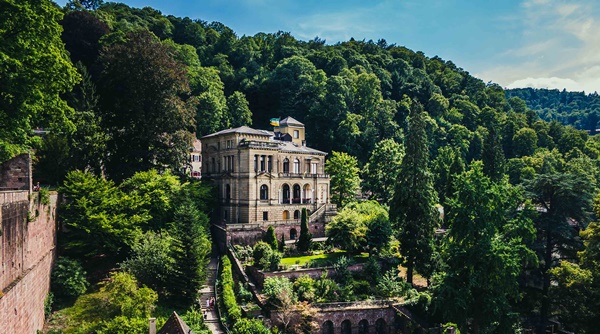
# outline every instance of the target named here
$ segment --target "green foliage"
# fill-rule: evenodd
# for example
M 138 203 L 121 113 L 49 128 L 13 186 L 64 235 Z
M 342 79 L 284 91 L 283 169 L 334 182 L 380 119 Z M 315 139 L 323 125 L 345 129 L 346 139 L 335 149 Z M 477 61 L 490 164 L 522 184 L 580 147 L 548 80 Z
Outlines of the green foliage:
M 394 187 L 400 171 L 400 167 L 404 154 L 404 147 L 392 138 L 385 139 L 377 143 L 364 169 L 363 177 L 364 181 L 362 186 L 364 191 L 371 191 L 371 198 L 379 200 L 384 204 L 388 204 L 394 193 Z
M 390 298 L 398 298 L 404 296 L 405 292 L 411 288 L 410 285 L 403 281 L 400 277 L 397 270 L 391 269 L 384 274 L 381 279 L 377 284 L 376 289 L 377 293 L 383 297 Z
M 285 245 L 285 235 L 283 232 L 281 235 L 281 239 L 278 244 L 278 251 L 283 254 L 285 251 L 286 246 Z
M 146 228 L 152 229 L 156 231 L 167 227 L 166 222 L 172 218 L 173 210 L 179 195 L 183 188 L 178 178 L 169 172 L 160 173 L 156 170 L 151 170 L 137 173 L 122 182 L 120 188 L 125 192 L 140 198 L 143 205 L 141 209 L 146 210 L 151 217 Z
M 272 225 L 271 224 L 268 228 L 266 233 L 263 239 L 263 241 L 269 245 L 273 251 L 277 251 L 279 248 L 278 241 L 277 241 L 274 229 Z
M 65 257 L 59 257 L 55 264 L 51 274 L 51 282 L 52 290 L 56 295 L 58 297 L 71 298 L 75 298 L 84 293 L 88 289 L 89 284 L 86 278 L 86 273 L 79 261 Z
M 159 293 L 164 294 L 171 286 L 171 281 L 176 263 L 171 252 L 173 241 L 172 237 L 164 230 L 159 233 L 148 231 L 138 239 L 132 248 L 132 256 L 121 264 L 121 267 L 135 276 L 140 283 L 148 286 Z
M 240 282 L 238 282 L 238 287 L 237 291 L 238 291 L 237 295 L 239 298 L 241 302 L 248 303 L 246 302 L 251 302 L 253 297 L 252 293 Z
M 44 311 L 45 319 L 47 320 L 50 316 L 52 314 L 52 310 L 54 301 L 54 294 L 51 292 L 49 292 L 46 297 L 44 301 Z
M 332 151 L 332 157 L 328 159 L 325 166 L 326 172 L 330 174 L 331 178 L 331 201 L 341 207 L 355 200 L 355 196 L 360 184 L 358 162 L 356 158 L 347 154 L 348 153 Z
M 221 271 L 219 279 L 219 285 L 221 293 L 221 302 L 224 307 L 223 311 L 227 320 L 230 325 L 235 323 L 241 319 L 241 309 L 237 303 L 234 292 L 234 285 L 231 261 L 226 255 L 221 258 Z
M 263 322 L 257 319 L 247 319 L 243 318 L 236 322 L 231 332 L 233 334 L 270 334 L 271 332 L 264 324 Z
M 310 277 L 311 276 L 306 275 L 302 275 L 294 281 L 293 286 L 294 291 L 298 297 L 298 300 L 301 301 L 313 302 L 315 298 L 315 280 Z
M 151 288 L 143 287 L 139 288 L 137 282 L 133 276 L 124 272 L 116 272 L 111 273 L 109 281 L 99 290 L 107 295 L 107 302 L 106 309 L 109 313 L 130 318 L 148 318 L 153 310 L 158 299 L 158 295 Z
M 580 228 L 584 228 L 589 220 L 592 203 L 593 188 L 589 181 L 577 174 L 561 173 L 539 174 L 532 180 L 526 184 L 528 195 L 534 204 L 545 209 L 535 220 L 538 237 L 533 247 L 537 254 L 541 264 L 540 269 L 543 296 L 540 311 L 542 324 L 550 313 L 549 289 L 551 284 L 550 270 L 558 264 L 556 260 L 558 251 L 563 256 L 576 257 L 576 252 L 580 250 L 582 246 L 575 227 L 571 225 L 571 221 Z
M 3 162 L 24 151 L 33 144 L 32 131 L 36 127 L 51 128 L 65 128 L 73 131 L 73 126 L 66 117 L 72 110 L 60 96 L 68 91 L 80 80 L 70 60 L 61 40 L 61 28 L 58 22 L 63 16 L 58 6 L 49 0 L 27 1 L 26 2 L 10 0 L 0 4 L 0 53 L 2 60 L 0 71 L 0 126 L 3 130 L 0 134 L 0 162 Z
M 74 171 L 68 174 L 63 185 L 59 191 L 64 195 L 66 200 L 59 213 L 62 223 L 67 227 L 68 231 L 65 235 L 65 247 L 69 252 L 82 256 L 90 256 L 100 254 L 104 254 L 116 256 L 121 251 L 127 252 L 141 233 L 140 226 L 151 218 L 143 208 L 144 200 L 134 194 L 126 194 L 116 187 L 113 182 L 86 172 Z
M 182 319 L 194 333 L 202 334 L 206 334 L 211 333 L 207 328 L 204 322 L 204 316 L 200 308 L 196 307 L 192 307 L 186 311 L 181 317 Z
M 476 162 L 471 165 L 469 170 L 458 177 L 456 195 L 449 201 L 450 209 L 448 218 L 449 230 L 443 241 L 441 271 L 434 276 L 434 286 L 433 293 L 436 310 L 443 315 L 443 319 L 457 321 L 462 329 L 467 329 L 469 324 L 472 332 L 508 332 L 520 320 L 514 310 L 514 306 L 521 298 L 518 280 L 524 268 L 523 264 L 536 264 L 534 253 L 527 247 L 534 240 L 535 232 L 531 218 L 533 211 L 529 204 L 525 202 L 519 188 L 510 186 L 505 179 L 499 183 L 493 182 L 491 178 L 484 175 L 482 162 Z
M 578 262 L 574 263 L 567 260 L 561 260 L 557 267 L 550 269 L 551 281 L 557 283 L 551 285 L 549 294 L 554 304 L 553 313 L 557 313 L 561 323 L 571 330 L 580 333 L 594 333 L 600 324 L 597 317 L 597 311 L 600 307 L 598 300 L 598 294 L 600 283 L 600 226 L 599 222 L 593 222 L 584 230 L 579 233 L 584 243 L 585 249 L 578 253 Z M 594 210 L 598 218 L 600 213 L 600 196 L 597 195 L 594 200 Z
M 341 289 L 337 283 L 333 280 L 329 279 L 325 273 L 320 279 L 316 280 L 314 285 L 315 289 L 316 302 L 333 302 L 339 300 L 341 293 Z
M 263 294 L 267 297 L 269 302 L 271 306 L 276 307 L 281 306 L 287 303 L 289 299 L 295 304 L 297 297 L 293 289 L 293 285 L 288 278 L 284 277 L 267 277 L 264 282 L 263 287 Z
M 340 211 L 326 227 L 326 234 L 328 238 L 327 242 L 332 244 L 351 253 L 361 251 L 365 244 L 365 238 L 367 230 L 362 217 L 358 212 L 349 208 Z
M 133 318 L 123 315 L 119 315 L 109 320 L 101 322 L 96 330 L 97 333 L 102 334 L 127 334 L 131 333 L 136 334 L 146 334 L 149 330 L 149 326 L 147 318 Z
M 301 252 L 305 252 L 310 250 L 312 242 L 312 235 L 309 231 L 308 224 L 307 209 L 303 207 L 301 214 L 301 220 L 300 235 L 296 245 L 297 249 Z
M 390 216 L 395 233 L 400 245 L 400 252 L 407 266 L 407 281 L 412 285 L 413 272 L 415 268 L 424 276 L 428 277 L 431 272 L 430 266 L 433 250 L 433 236 L 439 220 L 439 214 L 435 206 L 437 202 L 437 195 L 433 187 L 433 177 L 428 169 L 429 159 L 428 138 L 426 130 L 427 115 L 422 111 L 422 107 L 417 104 L 413 104 L 410 115 L 408 133 L 405 144 L 406 154 L 402 161 L 400 173 L 391 204 Z
M 171 278 L 171 283 L 177 293 L 183 300 L 189 304 L 194 303 L 197 297 L 199 288 L 203 285 L 207 274 L 206 270 L 212 248 L 211 241 L 207 229 L 209 219 L 206 214 L 198 210 L 191 198 L 184 198 L 181 202 L 175 209 L 173 218 L 174 220 L 172 228 L 175 239 L 172 245 L 173 256 L 176 262 L 174 273 Z
M 270 245 L 264 242 L 258 242 L 254 247 L 252 255 L 254 260 L 253 265 L 259 269 L 273 271 L 277 270 L 282 257 L 282 254 L 277 251 L 273 250 Z
M 102 124 L 109 136 L 107 147 L 108 152 L 105 164 L 106 171 L 111 178 L 121 180 L 132 176 L 135 172 L 156 169 L 162 170 L 166 165 L 178 171 L 188 159 L 189 148 L 192 138 L 189 130 L 194 124 L 194 109 L 198 100 L 191 98 L 185 99 L 186 95 L 190 92 L 184 66 L 173 58 L 172 49 L 158 40 L 150 31 L 139 30 L 134 32 L 126 32 L 124 41 L 113 43 L 105 47 L 100 58 L 102 69 L 99 89 Z
M 44 205 L 46 206 L 50 204 L 50 196 L 49 189 L 44 187 L 41 187 L 38 192 L 39 200 L 39 204 Z

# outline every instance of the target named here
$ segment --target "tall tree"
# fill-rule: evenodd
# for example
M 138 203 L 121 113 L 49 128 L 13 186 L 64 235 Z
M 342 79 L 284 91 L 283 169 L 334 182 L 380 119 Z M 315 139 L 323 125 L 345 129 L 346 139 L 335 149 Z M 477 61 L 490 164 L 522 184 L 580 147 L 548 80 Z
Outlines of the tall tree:
M 231 96 L 227 97 L 227 106 L 230 119 L 231 127 L 237 127 L 245 125 L 247 126 L 252 125 L 252 112 L 250 111 L 248 102 L 245 97 L 243 93 L 235 91 Z
M 549 292 L 551 281 L 550 269 L 556 266 L 558 258 L 575 258 L 576 251 L 581 250 L 581 242 L 577 237 L 577 230 L 585 227 L 588 222 L 593 190 L 591 185 L 586 179 L 572 174 L 556 173 L 538 175 L 531 181 L 526 184 L 526 188 L 534 204 L 538 206 L 541 213 L 536 220 L 537 238 L 535 246 L 541 264 L 542 294 L 542 302 L 540 312 L 540 332 L 545 326 L 549 315 L 551 303 Z
M 390 205 L 390 216 L 397 238 L 400 242 L 400 252 L 407 267 L 407 281 L 412 284 L 415 266 L 422 275 L 429 277 L 430 273 L 429 267 L 433 251 L 433 236 L 439 221 L 439 213 L 435 205 L 437 201 L 437 195 L 433 186 L 433 177 L 428 168 L 429 160 L 428 140 L 426 130 L 426 120 L 427 116 L 420 104 L 414 103 L 411 110 L 405 147 L 406 153 L 402 161 L 400 171 L 393 198 Z
M 403 146 L 392 139 L 385 139 L 376 144 L 367 164 L 365 166 L 363 176 L 364 181 L 363 185 L 363 189 L 372 193 L 372 197 L 376 199 L 381 199 L 382 203 L 388 204 L 391 198 L 393 198 L 395 183 L 400 172 L 400 167 L 404 154 L 404 150 Z
M 510 186 L 505 179 L 499 183 L 494 183 L 490 177 L 484 175 L 481 162 L 475 162 L 468 171 L 458 177 L 456 195 L 450 200 L 449 231 L 443 242 L 442 254 L 443 270 L 435 279 L 434 297 L 437 310 L 442 313 L 445 320 L 457 322 L 464 332 L 470 323 L 472 333 L 509 332 L 518 321 L 518 315 L 513 311 L 514 305 L 520 298 L 518 279 L 523 269 L 522 264 L 528 261 L 535 261 L 535 255 L 525 244 L 533 240 L 534 234 L 533 222 L 530 217 L 532 210 L 527 207 L 522 208 L 523 202 L 522 195 L 517 188 Z
M 73 127 L 66 117 L 72 111 L 61 97 L 63 93 L 68 92 L 80 79 L 70 61 L 60 38 L 61 28 L 58 22 L 62 17 L 61 11 L 52 1 L 46 0 L 19 1 L 14 0 L 0 2 L 0 56 L 2 64 L 0 68 L 0 137 L 0 162 L 7 160 L 31 146 L 31 130 L 37 127 L 67 128 L 72 131 Z
M 269 226 L 263 240 L 265 242 L 271 247 L 273 251 L 277 251 L 279 248 L 278 242 L 275 233 L 275 231 L 272 225 L 269 225 Z
M 360 181 L 358 163 L 356 158 L 347 154 L 348 153 L 333 151 L 331 158 L 326 161 L 325 171 L 331 175 L 331 192 L 332 202 L 342 207 L 349 203 L 354 201 L 356 192 L 359 190 Z
M 551 273 L 556 284 L 551 287 L 552 299 L 557 302 L 556 309 L 561 323 L 569 330 L 579 333 L 588 334 L 595 333 L 600 325 L 600 290 L 600 224 L 594 221 L 585 230 L 580 233 L 585 245 L 585 250 L 578 254 L 578 263 L 567 261 L 561 261 L 558 267 L 551 269 Z M 595 207 L 596 217 L 600 217 L 597 206 Z M 598 204 L 598 196 L 595 203 Z
M 199 211 L 192 200 L 185 197 L 175 210 L 174 219 L 174 255 L 176 263 L 173 281 L 174 291 L 181 292 L 180 298 L 184 301 L 191 304 L 195 302 L 198 295 L 198 291 L 205 279 L 206 275 L 206 270 L 211 250 L 211 242 L 209 238 L 207 228 L 209 219 L 207 215 Z
M 311 246 L 312 240 L 312 235 L 309 230 L 308 225 L 307 209 L 303 207 L 301 215 L 301 225 L 299 238 L 297 243 L 297 247 L 299 251 L 304 252 L 309 251 Z
M 190 131 L 194 124 L 194 107 L 197 100 L 181 98 L 190 92 L 184 67 L 172 58 L 173 50 L 159 41 L 147 30 L 128 33 L 125 41 L 112 44 L 105 49 L 101 57 L 103 68 L 100 87 L 101 95 L 100 104 L 103 124 L 110 136 L 107 146 L 108 150 L 106 169 L 109 175 L 118 181 L 130 176 L 139 171 L 169 167 L 178 170 L 187 160 L 191 137 Z

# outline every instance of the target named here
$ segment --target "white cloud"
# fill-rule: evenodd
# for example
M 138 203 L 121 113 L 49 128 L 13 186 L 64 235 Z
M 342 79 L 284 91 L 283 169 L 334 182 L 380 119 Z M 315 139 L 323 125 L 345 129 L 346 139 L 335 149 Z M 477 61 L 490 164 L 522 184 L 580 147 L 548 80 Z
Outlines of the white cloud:
M 542 87 L 591 92 L 600 90 L 600 49 L 600 3 L 594 0 L 574 0 L 567 3 L 560 0 L 527 0 L 522 3 L 521 12 L 514 13 L 522 28 L 522 36 L 516 36 L 515 47 L 502 53 L 495 61 L 501 65 L 478 73 L 479 77 L 497 82 L 508 87 Z

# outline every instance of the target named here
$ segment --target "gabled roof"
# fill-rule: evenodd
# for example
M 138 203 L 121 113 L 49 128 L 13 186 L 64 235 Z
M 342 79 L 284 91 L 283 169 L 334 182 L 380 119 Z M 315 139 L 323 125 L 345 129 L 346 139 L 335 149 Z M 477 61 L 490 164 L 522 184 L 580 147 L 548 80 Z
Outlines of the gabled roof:
M 304 127 L 304 124 L 293 118 L 289 116 L 285 118 L 281 120 L 280 120 L 279 124 L 280 126 L 284 125 L 291 126 L 299 126 Z
M 242 127 L 228 129 L 219 131 L 202 137 L 203 138 L 208 138 L 225 134 L 231 134 L 235 133 L 246 134 L 256 135 L 267 136 L 272 136 L 273 134 L 272 132 L 264 130 L 253 129 L 249 127 L 245 126 L 240 126 Z
M 171 316 L 157 333 L 158 334 L 194 334 L 190 329 L 174 310 Z

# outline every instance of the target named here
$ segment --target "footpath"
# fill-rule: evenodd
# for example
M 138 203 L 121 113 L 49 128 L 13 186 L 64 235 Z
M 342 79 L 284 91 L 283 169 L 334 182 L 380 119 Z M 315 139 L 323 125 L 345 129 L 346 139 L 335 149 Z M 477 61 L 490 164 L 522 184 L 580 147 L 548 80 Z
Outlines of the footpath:
M 200 299 L 199 301 L 203 311 L 203 313 L 206 309 L 206 316 L 204 321 L 209 330 L 213 333 L 224 334 L 220 326 L 219 321 L 218 314 L 215 307 L 208 309 L 206 308 L 207 300 L 210 300 L 212 298 L 216 298 L 215 289 L 215 283 L 217 276 L 217 271 L 218 257 L 213 256 L 210 261 L 208 268 L 208 276 L 205 285 L 200 291 Z

